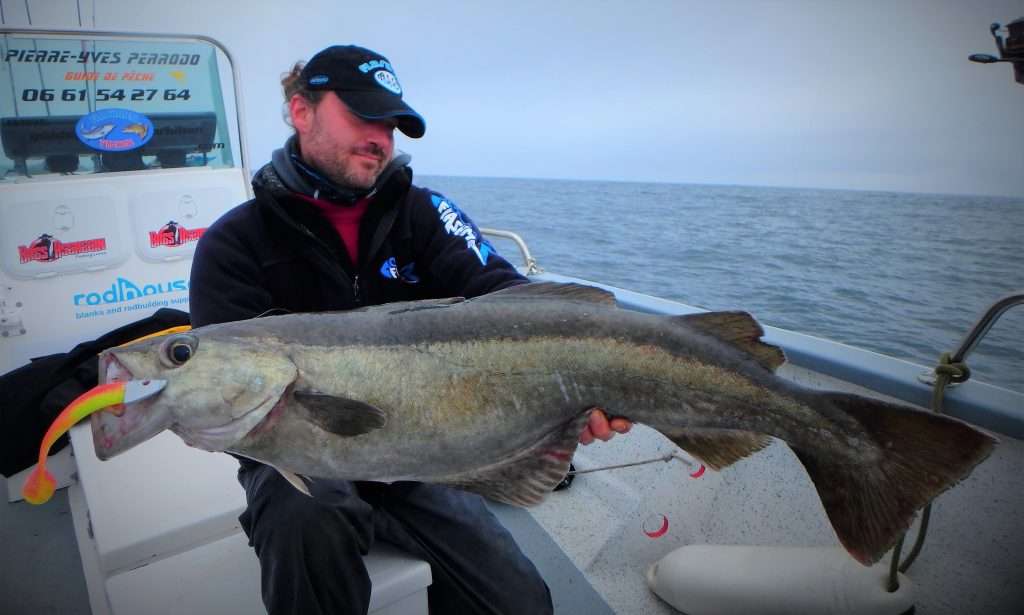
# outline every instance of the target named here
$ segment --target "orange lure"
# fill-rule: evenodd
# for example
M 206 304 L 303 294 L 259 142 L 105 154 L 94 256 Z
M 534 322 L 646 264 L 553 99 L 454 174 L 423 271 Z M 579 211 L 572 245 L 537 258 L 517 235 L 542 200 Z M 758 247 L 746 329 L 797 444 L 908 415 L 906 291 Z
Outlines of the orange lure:
M 52 496 L 56 487 L 56 480 L 46 468 L 46 462 L 50 449 L 57 439 L 72 428 L 78 421 L 99 410 L 134 402 L 159 392 L 166 385 L 166 381 L 158 380 L 115 382 L 99 385 L 82 394 L 67 406 L 49 427 L 42 441 L 39 454 L 38 464 L 27 480 L 22 490 L 22 495 L 27 502 L 38 505 L 47 502 Z

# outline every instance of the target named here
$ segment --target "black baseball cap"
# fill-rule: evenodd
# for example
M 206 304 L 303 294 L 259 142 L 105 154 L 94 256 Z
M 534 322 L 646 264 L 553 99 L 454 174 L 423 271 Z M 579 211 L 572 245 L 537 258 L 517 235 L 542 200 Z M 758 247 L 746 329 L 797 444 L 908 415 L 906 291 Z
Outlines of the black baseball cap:
M 371 50 L 353 45 L 343 46 L 336 45 L 327 48 L 314 55 L 304 67 L 299 75 L 308 90 L 332 90 L 356 114 L 365 119 L 397 118 L 399 130 L 411 138 L 421 138 L 425 132 L 425 120 L 402 100 L 403 91 L 390 62 L 383 56 Z

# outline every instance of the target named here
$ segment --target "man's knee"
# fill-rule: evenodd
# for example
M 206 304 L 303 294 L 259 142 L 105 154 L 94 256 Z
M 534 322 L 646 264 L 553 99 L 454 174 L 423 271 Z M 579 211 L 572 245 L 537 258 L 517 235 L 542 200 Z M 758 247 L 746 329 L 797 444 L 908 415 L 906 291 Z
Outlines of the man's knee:
M 281 477 L 270 478 L 247 487 L 249 506 L 239 519 L 251 543 L 259 553 L 262 548 L 270 548 L 280 552 L 293 551 L 322 553 L 328 556 L 335 551 L 340 558 L 367 552 L 373 540 L 371 509 L 352 492 L 351 497 L 338 497 L 328 504 L 299 492 Z
M 340 510 L 322 504 L 300 493 L 298 497 L 285 496 L 264 507 L 258 520 L 250 526 L 250 540 L 260 561 L 262 594 L 268 614 L 347 614 L 366 613 L 371 593 L 371 582 L 363 560 L 372 536 L 365 527 L 355 527 Z

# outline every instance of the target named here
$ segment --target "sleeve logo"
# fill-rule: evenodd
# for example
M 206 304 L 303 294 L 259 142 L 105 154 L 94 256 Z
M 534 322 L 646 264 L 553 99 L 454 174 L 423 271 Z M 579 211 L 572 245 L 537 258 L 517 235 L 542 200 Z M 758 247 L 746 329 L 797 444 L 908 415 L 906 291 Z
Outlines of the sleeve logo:
M 445 231 L 449 235 L 463 238 L 467 248 L 474 253 L 482 265 L 486 266 L 489 255 L 495 251 L 488 242 L 478 235 L 473 225 L 466 222 L 461 211 L 454 204 L 432 193 L 431 200 Z

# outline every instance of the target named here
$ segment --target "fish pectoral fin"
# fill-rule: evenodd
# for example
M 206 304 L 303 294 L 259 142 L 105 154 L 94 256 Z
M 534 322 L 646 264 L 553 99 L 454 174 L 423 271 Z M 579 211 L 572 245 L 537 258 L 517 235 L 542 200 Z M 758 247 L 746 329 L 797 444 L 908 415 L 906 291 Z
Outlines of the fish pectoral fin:
M 582 412 L 564 425 L 558 427 L 531 446 L 500 462 L 468 472 L 442 478 L 436 482 L 478 494 L 495 501 L 518 506 L 532 506 L 540 503 L 565 477 L 590 413 L 589 409 Z
M 322 429 L 331 433 L 344 436 L 355 436 L 367 433 L 384 426 L 387 421 L 387 415 L 383 410 L 362 401 L 313 391 L 295 391 L 292 396 L 308 413 L 307 418 Z
M 770 371 L 774 371 L 785 362 L 786 358 L 782 348 L 761 341 L 764 331 L 760 324 L 749 313 L 741 311 L 723 311 L 692 314 L 671 317 L 674 321 L 712 336 L 750 355 L 761 365 Z
M 718 471 L 768 446 L 773 439 L 768 435 L 746 431 L 715 429 L 689 429 L 669 433 L 661 432 L 680 447 L 699 459 L 709 467 Z
M 312 497 L 312 496 L 306 483 L 301 476 L 293 472 L 274 466 L 275 469 L 293 486 L 299 491 L 307 496 Z
M 505 299 L 513 297 L 545 297 L 615 306 L 618 305 L 614 294 L 603 289 L 576 283 L 534 282 L 535 283 L 520 284 L 471 299 L 476 302 Z

